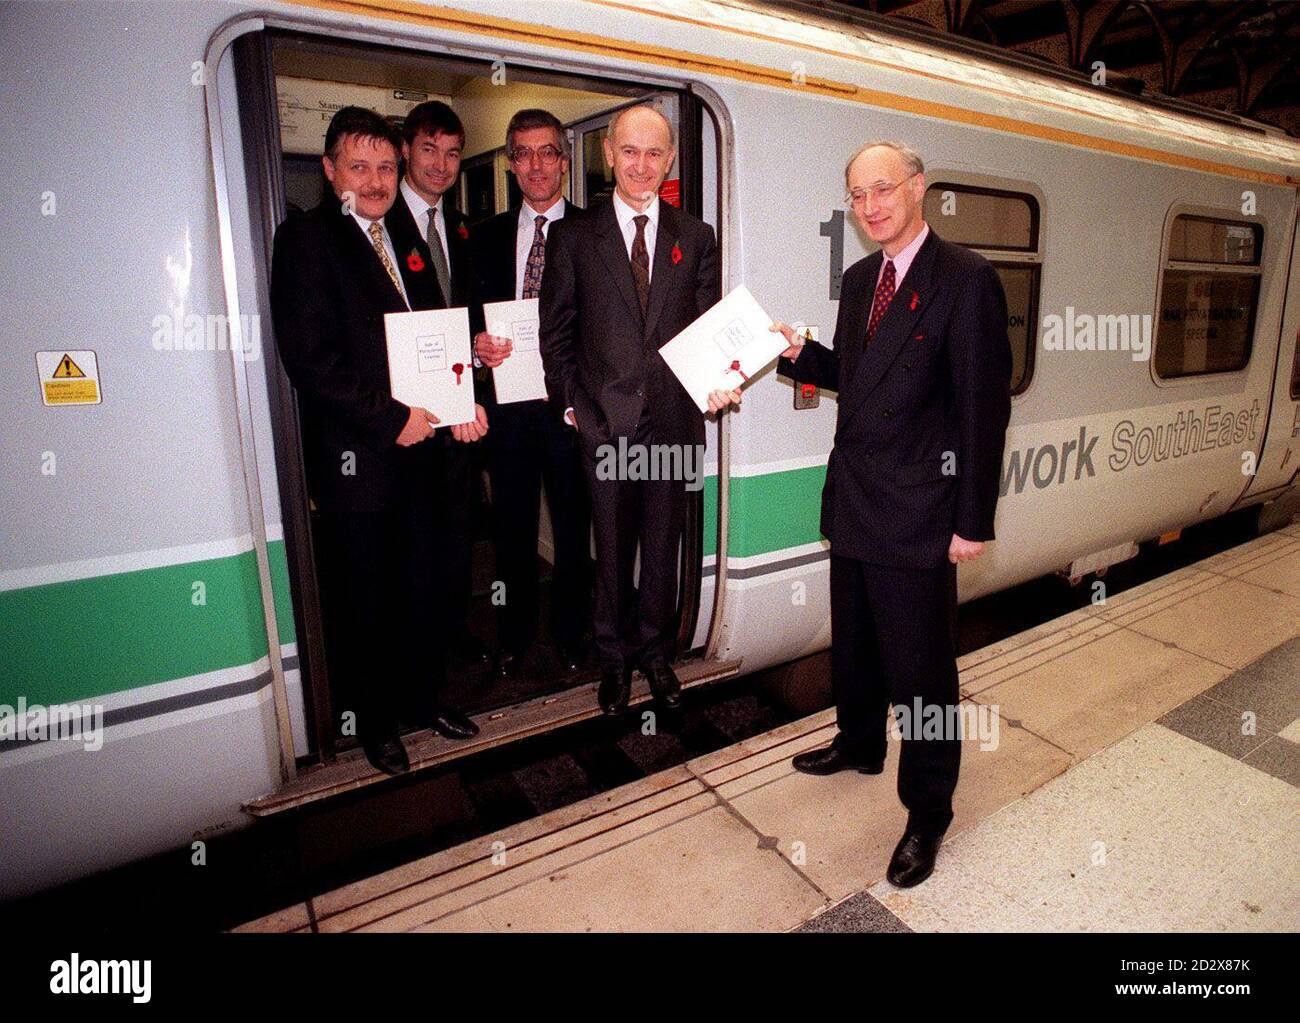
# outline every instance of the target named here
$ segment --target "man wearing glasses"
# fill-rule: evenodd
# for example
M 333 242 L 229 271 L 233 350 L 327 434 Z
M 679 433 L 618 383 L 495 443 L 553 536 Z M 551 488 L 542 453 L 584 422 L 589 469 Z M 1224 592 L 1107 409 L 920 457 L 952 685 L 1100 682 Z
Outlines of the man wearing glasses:
M 908 146 L 894 142 L 871 142 L 858 151 L 846 166 L 847 202 L 863 232 L 881 248 L 845 271 L 833 348 L 803 341 L 787 324 L 775 324 L 790 343 L 778 367 L 783 375 L 838 392 L 836 432 L 823 494 L 821 530 L 830 542 L 832 673 L 839 733 L 831 745 L 795 756 L 795 769 L 820 776 L 851 769 L 869 775 L 883 772 L 890 703 L 903 733 L 898 776 L 899 798 L 910 814 L 886 875 L 899 888 L 919 884 L 929 876 L 951 816 L 961 751 L 956 712 L 959 698 L 956 652 L 957 563 L 976 559 L 992 538 L 1005 434 L 1010 412 L 1011 357 L 1004 292 L 995 268 L 981 256 L 939 238 L 923 219 L 925 187 L 922 159 Z
M 576 671 L 585 659 L 584 639 L 590 607 L 591 569 L 589 549 L 590 513 L 576 437 L 546 398 L 496 405 L 494 393 L 488 399 L 492 428 L 486 439 L 493 508 L 493 530 L 498 578 L 505 584 L 505 602 L 499 606 L 501 647 L 496 670 L 504 679 L 521 672 L 524 658 L 537 636 L 539 611 L 537 550 L 541 488 L 544 480 L 554 544 L 550 632 L 562 668 Z M 582 211 L 563 197 L 564 178 L 569 168 L 567 137 L 560 121 L 547 110 L 525 109 L 512 116 L 506 131 L 506 153 L 524 199 L 519 207 L 484 221 L 473 231 L 475 258 L 484 302 L 537 298 L 546 261 L 546 244 L 551 224 Z M 511 357 L 511 341 L 484 332 L 476 337 L 475 354 L 486 367 L 495 368 Z

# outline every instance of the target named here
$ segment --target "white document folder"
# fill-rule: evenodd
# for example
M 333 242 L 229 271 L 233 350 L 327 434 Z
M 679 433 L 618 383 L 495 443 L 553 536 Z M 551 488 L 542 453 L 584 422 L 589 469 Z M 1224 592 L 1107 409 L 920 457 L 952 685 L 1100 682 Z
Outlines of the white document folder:
M 494 385 L 498 403 L 510 403 L 538 399 L 546 396 L 543 365 L 539 343 L 539 309 L 538 298 L 486 303 L 484 309 L 487 332 L 492 335 L 511 339 L 512 353 L 498 366 L 493 369 Z
M 439 419 L 439 427 L 462 424 L 475 420 L 475 408 L 468 309 L 460 308 L 384 314 L 391 391 L 394 398 L 410 406 L 424 407 Z
M 689 326 L 659 349 L 660 354 L 682 384 L 701 412 L 708 412 L 707 395 L 714 390 L 730 390 L 741 387 L 773 361 L 789 346 L 782 334 L 769 329 L 774 322 L 742 284 L 724 297 Z

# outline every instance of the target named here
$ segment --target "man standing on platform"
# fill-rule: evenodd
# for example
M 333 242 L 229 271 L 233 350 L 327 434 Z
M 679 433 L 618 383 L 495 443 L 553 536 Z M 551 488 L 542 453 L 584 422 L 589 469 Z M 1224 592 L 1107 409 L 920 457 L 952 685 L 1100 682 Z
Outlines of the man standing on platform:
M 956 657 L 957 564 L 979 557 L 993 533 L 1010 399 L 1011 362 L 1005 296 L 996 270 L 982 256 L 939 238 L 923 219 L 925 183 L 921 158 L 904 143 L 870 142 L 846 166 L 847 201 L 863 231 L 882 248 L 845 271 L 832 350 L 802 338 L 788 326 L 776 324 L 790 343 L 779 366 L 782 374 L 838 392 L 837 426 L 823 493 L 821 530 L 830 542 L 830 596 L 832 623 L 832 678 L 840 732 L 830 746 L 795 756 L 796 769 L 821 776 L 848 769 L 874 775 L 882 772 L 891 702 L 903 731 L 897 791 L 909 817 L 888 869 L 888 880 L 901 888 L 921 883 L 931 873 L 943 834 L 950 823 L 961 752 Z M 944 726 L 938 739 L 922 733 L 922 708 L 939 707 Z
M 496 664 L 503 677 L 518 672 L 538 629 L 538 535 L 541 488 L 544 480 L 554 544 L 554 567 L 551 594 L 551 632 L 561 663 L 568 670 L 576 670 L 586 658 L 583 647 L 590 606 L 590 512 L 575 433 L 562 421 L 562 410 L 544 398 L 503 404 L 488 400 L 493 428 L 486 440 L 491 481 L 497 573 L 505 588 L 500 618 L 502 651 Z M 484 303 L 538 298 L 546 259 L 546 241 L 551 225 L 583 212 L 563 197 L 564 175 L 569 171 L 568 144 L 562 123 L 548 111 L 528 108 L 514 114 L 506 130 L 506 153 L 524 198 L 520 207 L 493 217 L 474 228 L 474 253 Z M 512 356 L 510 341 L 481 333 L 474 352 L 485 366 L 495 369 Z
M 633 668 L 641 668 L 660 704 L 670 708 L 680 705 L 680 683 L 673 671 L 679 551 L 686 509 L 686 479 L 630 479 L 625 464 L 612 474 L 597 469 L 613 452 L 658 446 L 684 456 L 674 464 L 687 466 L 686 449 L 703 450 L 703 417 L 657 350 L 719 300 L 719 264 L 713 228 L 659 199 L 658 191 L 676 157 L 671 125 L 653 106 L 639 105 L 623 109 L 611 122 L 603 150 L 617 182 L 613 196 L 577 218 L 566 218 L 551 226 L 540 298 L 541 344 L 550 401 L 577 432 L 591 494 L 597 560 L 594 633 L 602 674 L 598 697 L 605 713 L 618 714 L 628 705 Z M 641 554 L 639 592 L 631 585 L 638 540 Z

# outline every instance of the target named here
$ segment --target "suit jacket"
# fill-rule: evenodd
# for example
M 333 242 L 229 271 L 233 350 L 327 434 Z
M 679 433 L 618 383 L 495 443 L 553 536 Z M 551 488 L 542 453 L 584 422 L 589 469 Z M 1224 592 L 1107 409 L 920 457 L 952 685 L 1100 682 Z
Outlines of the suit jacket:
M 474 226 L 471 237 L 474 266 L 478 274 L 479 296 L 483 303 L 516 300 L 518 206 L 506 212 L 493 216 Z M 584 208 L 563 199 L 565 203 L 564 217 L 547 227 L 548 253 L 551 232 L 556 224 L 581 215 Z M 495 395 L 492 385 L 492 376 L 490 371 L 487 375 L 486 400 L 495 405 Z M 562 405 L 555 414 L 561 415 L 565 409 Z
M 994 518 L 1010 402 L 1011 357 L 1004 290 L 994 267 L 980 255 L 940 239 L 931 228 L 881 321 L 871 345 L 863 344 L 883 255 L 879 251 L 852 265 L 844 275 L 833 349 L 809 341 L 795 361 L 780 359 L 779 373 L 838 392 L 837 422 L 822 501 L 821 530 L 834 553 L 881 565 L 922 568 L 944 565 L 953 533 L 973 542 L 994 539 Z
M 283 364 L 298 393 L 309 492 L 321 507 L 358 511 L 388 507 L 406 499 L 421 474 L 432 470 L 430 443 L 401 448 L 394 443 L 407 421 L 410 408 L 391 396 L 383 315 L 408 308 L 378 259 L 365 233 L 332 194 L 316 209 L 287 218 L 277 229 L 272 250 L 271 303 L 275 336 Z M 384 222 L 394 242 L 398 268 L 412 309 L 438 308 L 443 303 L 426 248 L 421 254 L 423 269 L 412 270 L 412 240 L 402 235 L 390 212 Z M 353 473 L 343 471 L 350 452 Z
M 482 300 L 478 292 L 478 281 L 471 242 L 472 234 L 464 216 L 447 202 L 443 206 L 447 229 L 447 255 L 451 294 L 450 301 L 445 301 L 438 288 L 436 274 L 433 270 L 423 226 L 419 226 L 400 188 L 386 221 L 396 239 L 402 239 L 401 258 L 413 248 L 418 249 L 434 281 L 434 286 L 440 297 L 439 304 L 430 308 L 469 307 L 471 338 L 483 329 Z
M 642 320 L 628 253 L 611 200 L 606 200 L 576 219 L 567 216 L 550 227 L 540 298 L 541 346 L 550 401 L 559 411 L 573 406 L 583 441 L 589 451 L 615 437 L 633 437 L 644 405 L 648 404 L 656 443 L 703 444 L 703 416 L 658 353 L 659 348 L 720 299 L 719 257 L 712 227 L 661 200 L 647 312 Z

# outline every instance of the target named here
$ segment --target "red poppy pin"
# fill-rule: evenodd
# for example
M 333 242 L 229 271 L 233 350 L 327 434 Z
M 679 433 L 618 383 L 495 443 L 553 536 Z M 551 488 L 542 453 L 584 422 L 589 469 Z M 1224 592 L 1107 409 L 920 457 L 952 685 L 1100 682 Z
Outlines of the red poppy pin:
M 682 257 L 682 253 L 679 245 L 674 244 L 671 253 L 671 262 L 675 265 L 681 261 Z
M 412 249 L 407 258 L 407 266 L 413 273 L 418 273 L 424 271 L 425 265 L 417 249 Z
M 458 236 L 463 240 L 467 240 L 469 236 L 468 228 L 464 224 L 460 224 L 457 228 Z
M 915 311 L 919 303 L 919 295 L 915 290 L 912 294 L 909 308 L 911 311 Z

